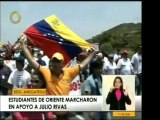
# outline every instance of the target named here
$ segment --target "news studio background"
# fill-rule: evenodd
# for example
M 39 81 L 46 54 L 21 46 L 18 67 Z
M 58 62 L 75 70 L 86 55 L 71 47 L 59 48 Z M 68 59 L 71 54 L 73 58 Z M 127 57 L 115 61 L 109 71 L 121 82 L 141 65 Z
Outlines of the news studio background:
M 34 119 L 45 120 L 49 119 L 56 120 L 62 119 L 77 120 L 142 120 L 142 78 L 141 29 L 141 2 L 129 2 L 125 1 L 119 2 L 95 2 L 22 2 L 4 2 L 0 2 L 1 10 L 1 16 L 0 59 L 0 107 L 1 109 L 0 116 L 2 120 L 25 119 Z M 48 70 L 52 70 L 53 63 L 52 62 L 54 57 L 58 60 L 63 62 L 63 67 L 68 68 L 64 74 L 59 75 L 64 77 L 60 83 L 54 81 L 53 87 L 51 81 L 47 82 L 49 74 L 47 72 L 43 74 L 34 69 L 34 68 L 26 58 L 22 43 L 20 39 L 22 40 L 36 62 Z M 83 60 L 88 59 L 88 56 L 93 57 L 84 69 L 78 72 L 78 70 L 75 66 L 81 64 Z M 23 32 L 27 38 L 20 36 Z M 94 51 L 99 51 L 93 56 Z M 55 70 L 60 69 L 59 65 Z M 75 68 L 70 71 L 69 68 Z M 52 87 L 53 89 L 48 89 Z

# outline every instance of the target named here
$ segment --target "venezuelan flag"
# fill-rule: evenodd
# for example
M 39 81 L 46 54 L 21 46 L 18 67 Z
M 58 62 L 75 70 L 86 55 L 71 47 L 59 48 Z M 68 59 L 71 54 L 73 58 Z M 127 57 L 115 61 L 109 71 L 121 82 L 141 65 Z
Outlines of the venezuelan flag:
M 44 51 L 44 54 L 49 55 L 47 56 L 51 58 L 52 56 L 55 52 L 59 52 L 63 54 L 65 61 L 64 59 L 64 64 L 66 64 L 72 59 L 80 53 L 91 46 L 91 44 L 81 38 L 67 27 L 68 26 L 64 25 L 60 19 L 54 15 L 52 15 L 32 25 L 23 32 L 27 35 L 27 36 L 29 39 L 29 44 L 39 48 Z

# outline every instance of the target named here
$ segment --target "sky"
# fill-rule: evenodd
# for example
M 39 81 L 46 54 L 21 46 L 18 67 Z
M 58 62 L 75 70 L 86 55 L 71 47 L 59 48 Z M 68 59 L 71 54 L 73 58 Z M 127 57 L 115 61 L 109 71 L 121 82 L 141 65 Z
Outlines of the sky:
M 125 2 L 118 2 L 114 1 L 110 2 L 104 1 L 92 1 L 84 2 L 86 1 L 80 2 L 81 1 L 76 2 L 72 1 L 68 2 L 51 2 L 53 1 L 47 2 L 30 2 L 15 2 L 17 1 L 12 2 L 8 2 L 2 1 L 4 2 L 0 2 L 0 16 L 0 41 L 6 44 L 8 40 L 12 43 L 16 43 L 15 42 L 21 33 L 30 26 L 35 23 L 51 15 L 55 15 L 69 28 L 82 38 L 86 40 L 91 38 L 99 34 L 120 24 L 125 23 L 141 23 L 142 19 L 141 3 L 140 1 L 136 1 L 132 2 L 131 1 Z M 17 24 L 13 24 L 10 19 L 10 16 L 13 11 L 17 11 L 20 16 L 21 16 L 21 20 Z M 15 13 L 12 17 L 12 21 L 13 20 L 17 21 L 18 17 Z

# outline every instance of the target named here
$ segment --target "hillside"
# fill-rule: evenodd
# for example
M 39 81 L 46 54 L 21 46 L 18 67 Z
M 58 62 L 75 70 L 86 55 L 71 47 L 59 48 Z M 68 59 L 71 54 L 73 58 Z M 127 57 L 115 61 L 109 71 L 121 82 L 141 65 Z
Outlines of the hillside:
M 133 52 L 134 51 L 136 50 L 137 46 L 141 44 L 141 23 L 133 24 L 135 23 L 123 23 L 108 30 L 103 32 L 100 34 L 95 36 L 90 39 L 89 38 L 89 42 L 94 43 L 99 43 L 100 47 L 100 49 L 104 51 L 108 51 L 112 52 L 116 50 L 117 49 L 126 48 Z

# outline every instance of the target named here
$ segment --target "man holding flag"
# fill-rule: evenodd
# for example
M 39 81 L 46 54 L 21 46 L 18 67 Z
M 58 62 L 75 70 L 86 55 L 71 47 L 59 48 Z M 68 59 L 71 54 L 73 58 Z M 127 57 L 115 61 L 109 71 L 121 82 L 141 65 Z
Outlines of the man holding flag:
M 24 34 L 20 37 L 19 42 L 21 45 L 21 47 L 29 63 L 31 63 L 34 68 L 35 69 L 39 70 L 44 76 L 46 80 L 45 81 L 47 84 L 48 93 L 54 95 L 68 95 L 69 91 L 69 84 L 75 76 L 79 73 L 80 69 L 83 69 L 90 61 L 95 55 L 97 52 L 96 50 L 95 52 L 93 48 L 91 48 L 91 51 L 88 57 L 83 61 L 79 64 L 75 66 L 69 67 L 63 67 L 64 65 L 64 59 L 63 55 L 59 52 L 54 53 L 52 57 L 50 63 L 51 61 L 51 67 L 48 68 L 44 67 L 37 63 L 25 45 L 24 41 L 26 38 L 26 36 Z M 61 79 L 60 81 L 64 83 L 61 85 L 59 82 L 57 85 L 59 86 L 55 87 L 54 86 L 57 82 L 56 83 L 56 79 L 58 82 L 60 78 Z M 65 82 L 65 86 L 62 87 L 62 85 L 64 85 Z M 51 80 L 49 79 L 53 79 L 53 81 Z M 53 87 L 52 85 L 53 84 Z
M 98 52 L 96 51 L 91 51 L 91 52 L 87 58 L 78 65 L 71 67 L 64 67 L 63 69 L 64 63 L 64 58 L 62 54 L 58 52 L 54 53 L 51 59 L 51 67 L 49 68 L 45 68 L 47 67 L 42 66 L 36 62 L 25 45 L 24 42 L 24 41 L 26 38 L 26 36 L 24 35 L 22 35 L 19 40 L 20 43 L 23 51 L 30 64 L 35 68 L 33 69 L 39 70 L 43 75 L 45 79 L 46 84 L 46 88 L 49 95 L 67 95 L 69 94 L 70 84 L 73 79 L 79 72 L 82 69 L 86 66 L 95 55 Z M 67 120 L 66 117 L 65 115 L 65 120 Z M 58 116 L 58 113 L 57 114 Z
M 22 34 L 17 42 L 20 43 L 22 49 L 28 61 L 34 68 L 35 69 L 40 71 L 43 75 L 45 79 L 46 87 L 47 91 L 49 95 L 68 95 L 69 93 L 70 88 L 70 84 L 74 78 L 79 72 L 82 69 L 86 66 L 95 55 L 98 52 L 93 49 L 89 43 L 82 39 L 65 26 L 57 17 L 53 16 L 49 16 L 43 20 L 39 22 L 38 22 L 31 26 Z M 29 51 L 25 45 L 25 40 L 27 39 L 30 44 L 40 48 L 45 52 L 43 53 L 47 55 L 51 58 L 50 63 L 50 67 L 48 68 L 42 66 L 36 62 Z M 87 49 L 88 48 L 90 48 L 90 53 L 86 59 L 79 64 L 71 67 L 64 67 L 69 61 L 70 60 L 77 56 L 78 54 Z M 57 120 L 61 119 L 62 120 L 63 118 L 67 120 L 68 116 L 67 112 L 54 112 L 57 116 Z

